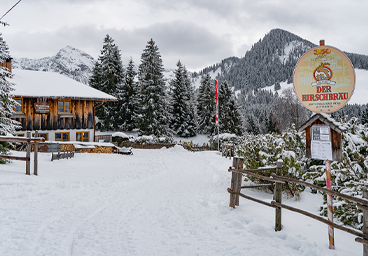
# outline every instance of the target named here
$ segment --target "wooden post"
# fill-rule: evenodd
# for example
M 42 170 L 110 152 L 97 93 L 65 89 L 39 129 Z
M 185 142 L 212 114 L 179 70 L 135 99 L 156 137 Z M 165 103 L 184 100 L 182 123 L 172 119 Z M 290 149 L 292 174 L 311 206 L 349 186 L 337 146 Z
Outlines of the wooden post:
M 234 192 L 236 191 L 236 189 L 237 173 L 233 171 L 232 172 L 231 187 L 231 191 Z M 235 208 L 235 200 L 236 196 L 234 194 L 230 193 L 230 200 L 229 207 L 231 207 Z M 233 167 L 235 170 L 238 166 L 238 158 L 233 158 Z
M 38 143 L 35 143 L 34 146 L 34 175 L 38 175 Z M 35 136 L 37 139 L 38 135 L 38 131 L 35 131 Z
M 236 179 L 237 182 L 236 183 L 235 191 L 238 193 L 240 193 L 241 189 L 242 177 L 242 173 L 236 173 L 237 176 Z M 243 158 L 237 158 L 237 164 L 236 169 L 241 170 L 243 170 Z M 235 205 L 238 206 L 239 206 L 239 195 L 236 195 L 235 198 Z M 235 159 L 234 157 L 233 159 Z
M 368 211 L 367 209 L 363 209 L 363 230 L 362 230 L 364 234 L 368 234 Z M 368 256 L 368 244 L 363 244 L 363 256 Z M 363 193 L 363 198 L 368 199 L 368 190 L 364 190 Z
M 327 193 L 327 210 L 328 220 L 331 222 L 333 222 L 333 199 L 331 194 Z M 326 186 L 328 190 L 332 190 L 331 181 L 331 172 L 330 170 L 331 166 L 331 162 L 327 160 L 325 161 L 326 173 Z M 328 226 L 329 247 L 329 249 L 335 249 L 334 240 L 334 229 L 332 226 Z
M 282 201 L 282 184 L 277 182 L 278 183 L 275 183 L 274 195 L 274 199 L 277 203 L 281 203 Z M 281 221 L 281 208 L 276 208 L 275 211 L 275 231 L 281 231 L 281 226 L 282 228 Z M 276 173 L 277 175 L 282 176 L 282 170 L 283 162 L 280 158 L 277 162 Z
M 31 149 L 31 145 L 28 141 L 27 143 L 26 150 L 26 159 L 27 157 L 26 164 L 26 175 L 30 175 L 30 157 Z M 27 137 L 30 141 L 31 137 L 31 132 L 27 132 Z

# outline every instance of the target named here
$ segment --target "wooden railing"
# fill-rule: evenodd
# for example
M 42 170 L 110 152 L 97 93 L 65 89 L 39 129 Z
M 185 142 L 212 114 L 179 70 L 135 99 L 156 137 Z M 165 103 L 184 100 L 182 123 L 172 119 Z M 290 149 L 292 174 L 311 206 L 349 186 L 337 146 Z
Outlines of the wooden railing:
M 229 168 L 228 172 L 232 172 L 231 187 L 227 189 L 230 194 L 230 202 L 229 206 L 235 208 L 235 206 L 239 206 L 239 196 L 247 199 L 270 207 L 275 208 L 275 231 L 281 231 L 281 210 L 282 208 L 299 213 L 324 223 L 330 226 L 341 230 L 356 236 L 358 237 L 354 240 L 357 242 L 363 243 L 363 254 L 364 256 L 368 255 L 368 191 L 363 191 L 363 198 L 358 198 L 333 191 L 302 181 L 282 176 L 282 167 L 283 163 L 282 160 L 278 160 L 276 167 L 243 170 L 243 159 L 239 157 L 233 157 L 233 166 Z M 316 190 L 346 199 L 356 203 L 358 208 L 363 209 L 363 232 L 340 225 L 334 223 L 324 218 L 296 208 L 281 203 L 282 197 L 282 183 L 290 182 L 310 187 Z M 246 195 L 240 192 L 243 188 L 252 188 L 272 185 L 270 184 L 265 184 L 246 186 L 241 186 L 243 173 L 263 180 L 275 182 L 275 186 L 273 200 L 269 203 Z M 275 173 L 271 173 L 271 177 L 264 176 L 256 173 L 258 172 L 269 171 L 274 169 Z
M 38 131 L 35 132 L 35 137 L 31 138 L 31 132 L 27 132 L 27 137 L 16 137 L 0 136 L 0 141 L 19 143 L 25 143 L 26 145 L 26 155 L 25 157 L 21 157 L 8 155 L 4 155 L 0 154 L 0 158 L 14 160 L 18 160 L 25 161 L 26 163 L 26 175 L 30 175 L 30 160 L 31 148 L 33 144 L 34 146 L 34 175 L 38 175 L 38 143 L 43 142 L 46 140 L 42 137 L 38 137 Z

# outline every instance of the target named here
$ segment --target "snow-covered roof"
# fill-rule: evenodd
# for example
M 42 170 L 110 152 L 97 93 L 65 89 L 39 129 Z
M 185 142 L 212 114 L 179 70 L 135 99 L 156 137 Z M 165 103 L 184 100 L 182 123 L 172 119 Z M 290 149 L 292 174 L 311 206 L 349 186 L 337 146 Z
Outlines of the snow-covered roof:
M 62 75 L 54 72 L 31 71 L 27 70 L 13 69 L 12 72 L 14 75 L 12 81 L 15 84 L 13 94 L 16 97 L 36 97 L 59 98 L 82 99 L 104 100 L 109 101 L 114 101 L 118 99 L 110 95 Z
M 324 113 L 316 113 L 314 111 L 310 119 L 303 124 L 299 129 L 299 131 L 305 130 L 305 129 L 318 119 L 327 125 L 331 126 L 329 127 L 341 134 L 342 132 L 346 130 L 341 123 L 338 122 L 329 115 L 330 114 Z

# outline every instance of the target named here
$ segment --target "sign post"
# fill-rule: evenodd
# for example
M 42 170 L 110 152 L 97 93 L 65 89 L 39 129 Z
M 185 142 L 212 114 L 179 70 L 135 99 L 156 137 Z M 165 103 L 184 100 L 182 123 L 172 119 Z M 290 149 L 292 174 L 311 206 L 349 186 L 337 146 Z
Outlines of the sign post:
M 325 160 L 326 174 L 326 183 L 327 189 L 332 190 L 331 183 L 331 161 L 342 161 L 341 148 L 341 129 L 335 125 L 334 121 L 324 113 L 332 113 L 343 107 L 351 97 L 354 91 L 355 85 L 355 71 L 350 61 L 346 55 L 335 47 L 325 45 L 324 40 L 320 40 L 320 46 L 313 48 L 305 53 L 299 60 L 294 70 L 293 83 L 295 92 L 300 102 L 308 109 L 318 114 L 309 120 L 302 126 L 300 130 L 306 130 L 306 135 L 307 157 L 314 159 Z M 333 222 L 333 199 L 331 195 L 327 193 L 327 202 L 328 220 Z M 328 226 L 329 244 L 329 248 L 334 250 L 334 227 Z

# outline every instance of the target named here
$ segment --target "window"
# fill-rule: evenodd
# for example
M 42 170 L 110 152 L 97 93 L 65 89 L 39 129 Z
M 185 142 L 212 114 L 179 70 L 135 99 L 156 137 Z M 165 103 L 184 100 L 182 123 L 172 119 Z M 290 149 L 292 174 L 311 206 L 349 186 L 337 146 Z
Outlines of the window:
M 16 113 L 22 113 L 23 111 L 22 112 L 23 106 L 23 99 L 21 98 L 14 98 L 14 100 L 18 103 L 15 107 L 15 109 L 14 109 Z
M 89 141 L 89 132 L 77 132 L 76 135 L 76 141 L 87 142 Z
M 70 113 L 70 111 L 71 101 L 69 100 L 58 100 L 58 112 L 61 113 Z
M 40 133 L 39 132 L 38 137 L 42 137 L 46 140 L 48 140 L 48 133 Z M 32 137 L 35 137 L 35 133 L 34 134 L 33 132 Z
M 69 133 L 67 132 L 63 133 L 55 133 L 55 140 L 58 141 L 69 141 Z

